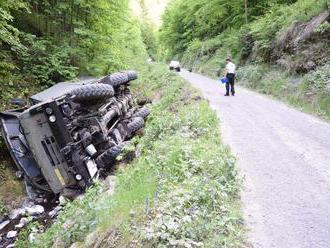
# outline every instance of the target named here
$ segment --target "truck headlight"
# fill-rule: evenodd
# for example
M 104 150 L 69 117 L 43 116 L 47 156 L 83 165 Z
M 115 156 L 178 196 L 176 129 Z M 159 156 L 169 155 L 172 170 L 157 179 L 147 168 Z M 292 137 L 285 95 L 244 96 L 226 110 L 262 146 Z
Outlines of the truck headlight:
M 48 115 L 51 115 L 53 113 L 53 109 L 49 107 L 47 107 L 45 111 Z
M 55 115 L 51 115 L 50 117 L 49 115 L 49 121 L 52 123 L 56 122 L 56 116 Z

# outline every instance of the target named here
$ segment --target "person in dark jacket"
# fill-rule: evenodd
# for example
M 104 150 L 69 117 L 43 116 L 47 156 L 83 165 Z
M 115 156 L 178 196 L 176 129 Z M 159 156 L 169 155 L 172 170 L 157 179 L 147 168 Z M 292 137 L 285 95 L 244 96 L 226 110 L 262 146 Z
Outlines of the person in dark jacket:
M 235 89 L 234 85 L 235 83 L 236 65 L 232 62 L 230 58 L 228 58 L 226 59 L 225 74 L 226 78 L 227 76 L 228 81 L 226 84 L 226 92 L 225 96 L 229 96 L 229 93 L 230 91 L 233 97 L 235 94 Z

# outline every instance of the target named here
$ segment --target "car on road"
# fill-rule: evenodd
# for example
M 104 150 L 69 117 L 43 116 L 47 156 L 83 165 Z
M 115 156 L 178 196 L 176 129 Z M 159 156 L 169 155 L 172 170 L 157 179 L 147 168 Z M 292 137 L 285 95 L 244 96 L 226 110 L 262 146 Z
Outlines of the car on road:
M 144 119 L 148 116 L 149 112 L 147 108 L 135 105 L 129 89 L 129 83 L 138 77 L 134 71 L 127 71 L 109 75 L 100 79 L 92 79 L 83 81 L 59 83 L 46 90 L 35 95 L 30 98 L 31 104 L 27 106 L 18 101 L 16 103 L 22 105 L 18 108 L 5 111 L 0 113 L 0 120 L 2 135 L 14 161 L 30 188 L 37 192 L 59 194 L 64 195 L 82 191 L 92 183 L 94 179 L 98 177 L 102 171 L 109 170 L 114 164 L 116 156 L 120 153 L 127 142 L 136 132 L 144 126 Z
M 181 67 L 180 62 L 173 60 L 172 60 L 169 65 L 169 69 L 172 70 L 177 70 L 175 71 L 179 72 L 181 71 Z

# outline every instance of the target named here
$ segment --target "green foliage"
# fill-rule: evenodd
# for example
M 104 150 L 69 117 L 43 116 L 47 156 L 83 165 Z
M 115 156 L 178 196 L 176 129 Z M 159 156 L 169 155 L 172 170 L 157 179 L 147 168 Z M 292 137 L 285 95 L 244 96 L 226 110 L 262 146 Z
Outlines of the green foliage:
M 0 216 L 2 216 L 8 212 L 6 211 L 8 211 L 6 206 L 0 199 Z
M 157 52 L 158 46 L 155 34 L 155 29 L 152 25 L 148 20 L 142 20 L 140 23 L 141 32 L 142 38 L 147 50 L 147 52 L 150 58 L 155 59 L 157 58 Z
M 272 69 L 266 65 L 249 65 L 240 68 L 238 72 L 238 79 L 242 85 L 256 90 L 260 92 L 274 96 L 291 104 L 312 113 L 314 113 L 326 119 L 330 120 L 330 65 L 328 63 L 307 74 L 302 77 L 292 76 L 282 71 Z
M 252 36 L 255 41 L 255 49 L 262 58 L 268 59 L 271 51 L 271 45 L 273 40 L 277 34 L 285 29 L 291 24 L 295 21 L 307 21 L 318 14 L 322 11 L 327 8 L 327 0 L 312 1 L 308 0 L 298 0 L 295 4 L 291 5 L 273 5 L 267 13 L 249 26 L 250 32 Z
M 56 41 L 49 39 L 38 38 L 32 35 L 24 34 L 21 40 L 27 48 L 24 52 L 20 54 L 20 66 L 22 70 L 26 72 L 26 77 L 34 82 L 38 82 L 42 86 L 50 86 L 56 82 L 59 82 L 75 78 L 77 74 L 77 68 L 71 64 L 70 58 L 73 52 L 69 45 L 64 43 L 60 44 L 56 44 Z
M 161 136 L 161 142 L 155 142 L 150 150 L 158 150 L 157 155 L 148 155 L 151 165 L 157 165 L 158 182 L 157 197 L 154 204 L 148 211 L 142 227 L 136 226 L 137 233 L 143 241 L 143 247 L 168 247 L 169 245 L 183 247 L 194 247 L 198 246 L 211 247 L 227 245 L 229 247 L 240 247 L 243 242 L 242 238 L 241 219 L 235 209 L 233 202 L 239 189 L 236 172 L 234 168 L 235 160 L 230 154 L 227 148 L 219 142 L 218 123 L 214 112 L 210 111 L 206 102 L 190 102 L 187 107 L 180 106 L 177 118 L 180 125 L 172 124 Z M 165 126 L 174 121 L 169 116 L 166 120 Z M 155 126 L 160 125 L 160 130 L 165 125 L 160 122 Z M 169 113 L 170 116 L 176 113 Z
M 330 23 L 327 21 L 325 22 L 319 26 L 316 30 L 316 32 L 318 32 L 322 34 L 326 34 L 325 33 L 330 31 Z
M 327 63 L 327 64 L 308 74 L 304 77 L 302 87 L 305 92 L 311 92 L 316 93 L 323 92 L 327 90 L 329 90 L 330 82 L 330 63 Z
M 17 240 L 15 243 L 15 247 L 22 248 L 23 248 L 27 247 L 27 243 L 29 239 L 29 236 L 31 232 L 35 232 L 39 229 L 43 227 L 42 226 L 39 222 L 35 221 L 31 221 L 32 219 L 32 217 L 29 217 L 31 222 L 20 232 L 19 233 Z
M 168 56 L 172 56 L 177 55 L 181 56 L 189 46 L 191 42 L 197 39 L 203 41 L 215 38 L 224 32 L 234 30 L 237 32 L 242 25 L 245 24 L 245 8 L 244 1 L 238 0 L 229 1 L 221 0 L 196 0 L 192 1 L 182 0 L 174 0 L 168 7 L 163 17 L 164 22 L 160 32 L 161 40 L 169 50 Z M 273 0 L 271 1 L 247 1 L 248 5 L 248 15 L 247 17 L 249 22 L 264 14 L 274 4 L 292 3 L 296 1 L 289 0 L 285 1 L 281 0 Z
M 163 18 L 164 23 L 160 30 L 160 41 L 167 52 L 165 56 L 167 60 L 173 57 L 180 59 L 186 67 L 214 76 L 216 71 L 223 66 L 223 62 L 228 55 L 238 62 L 243 63 L 247 61 L 260 62 L 272 62 L 273 54 L 273 44 L 275 39 L 291 25 L 294 21 L 307 21 L 327 8 L 328 0 L 314 1 L 307 0 L 289 1 L 248 1 L 248 23 L 246 24 L 244 18 L 244 1 L 226 1 L 216 0 L 212 1 L 196 0 L 192 1 L 178 0 L 174 0 L 168 8 Z M 326 21 L 317 31 L 324 35 L 327 29 Z
M 112 1 L 102 0 L 93 1 L 85 0 L 58 1 L 42 0 L 18 0 L 14 1 L 4 0 L 0 2 L 0 79 L 3 83 L 2 88 L 5 96 L 1 97 L 1 101 L 14 96 L 15 92 L 14 86 L 19 84 L 19 88 L 27 89 L 29 95 L 36 89 L 40 89 L 60 81 L 69 80 L 79 75 L 88 75 L 97 76 L 124 69 L 133 66 L 139 61 L 146 61 L 146 52 L 138 22 L 132 17 L 128 5 L 128 0 L 122 1 L 116 0 Z M 30 89 L 32 84 L 36 88 Z
M 7 1 L 1 1 L 0 10 L 0 49 L 1 47 L 0 56 L 0 77 L 8 77 L 13 70 L 15 69 L 15 65 L 12 60 L 11 54 L 11 50 L 15 50 L 19 51 L 23 49 L 18 37 L 19 35 L 19 30 L 12 25 L 13 17 L 11 14 L 12 11 L 15 11 L 25 6 L 22 1 L 17 1 L 13 2 L 9 0 Z

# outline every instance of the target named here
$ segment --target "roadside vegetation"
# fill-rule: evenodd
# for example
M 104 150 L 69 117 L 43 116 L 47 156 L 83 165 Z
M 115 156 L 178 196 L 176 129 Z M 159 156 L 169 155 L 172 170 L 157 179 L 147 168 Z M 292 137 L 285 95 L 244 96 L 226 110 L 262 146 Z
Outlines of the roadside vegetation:
M 123 247 L 128 244 L 137 247 L 213 247 L 217 246 L 238 247 L 244 245 L 244 230 L 238 197 L 240 182 L 236 174 L 235 161 L 228 148 L 222 144 L 219 132 L 219 121 L 206 102 L 181 79 L 162 65 L 153 64 L 144 70 L 140 79 L 132 86 L 139 97 L 153 99 L 150 116 L 142 136 L 134 138 L 128 151 L 137 150 L 138 156 L 131 164 L 120 163 L 114 176 L 102 183 L 98 183 L 81 198 L 67 204 L 57 220 L 45 233 L 38 236 L 35 242 L 28 244 L 29 247 L 47 247 L 53 244 L 63 247 L 69 247 L 73 242 L 78 247 L 113 247 Z M 24 232 L 16 244 L 24 244 L 27 238 Z
M 271 95 L 307 112 L 316 114 L 321 117 L 327 120 L 330 120 L 330 64 L 328 63 L 304 75 L 293 75 L 288 72 L 273 69 L 267 64 L 243 66 L 239 71 L 238 78 L 241 85 L 254 89 L 261 93 Z
M 276 97 L 305 110 L 317 114 L 326 119 L 330 119 L 329 109 L 330 95 L 330 68 L 328 62 L 330 57 L 329 0 L 284 0 L 262 1 L 245 1 L 248 6 L 244 6 L 244 1 L 230 1 L 216 0 L 212 1 L 196 0 L 192 1 L 174 0 L 168 7 L 164 16 L 164 22 L 159 34 L 161 45 L 166 52 L 167 60 L 175 57 L 181 61 L 186 68 L 217 78 L 221 75 L 226 57 L 231 57 L 238 65 L 238 82 L 245 86 Z

